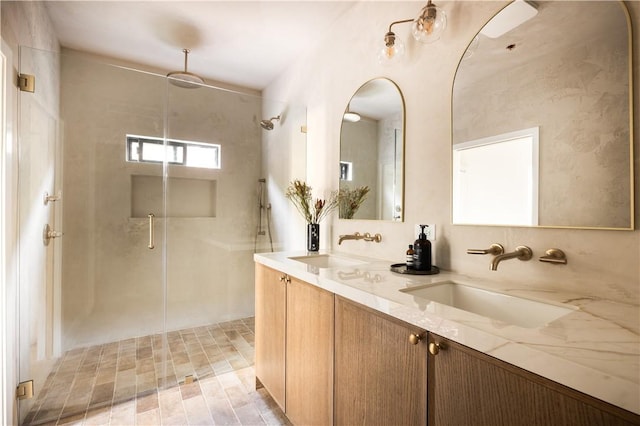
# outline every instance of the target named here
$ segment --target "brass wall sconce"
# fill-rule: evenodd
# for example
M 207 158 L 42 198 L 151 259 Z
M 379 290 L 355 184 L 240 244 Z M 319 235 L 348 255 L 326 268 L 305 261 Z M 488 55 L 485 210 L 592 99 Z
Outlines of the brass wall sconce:
M 413 22 L 412 27 L 412 33 L 414 38 L 418 41 L 426 44 L 434 42 L 438 40 L 445 29 L 447 22 L 446 13 L 429 0 L 427 4 L 416 19 L 408 19 L 391 22 L 388 31 L 385 35 L 383 48 L 379 51 L 378 58 L 381 64 L 388 64 L 396 62 L 404 55 L 405 48 L 403 43 L 392 30 L 393 25 L 404 23 Z

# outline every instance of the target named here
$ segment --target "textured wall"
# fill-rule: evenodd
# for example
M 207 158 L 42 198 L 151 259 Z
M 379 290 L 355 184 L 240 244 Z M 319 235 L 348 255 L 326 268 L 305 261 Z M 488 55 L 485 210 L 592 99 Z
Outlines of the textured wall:
M 430 45 L 419 45 L 410 38 L 407 25 L 397 27 L 397 35 L 405 40 L 408 55 L 403 65 L 387 68 L 380 66 L 376 61 L 377 46 L 381 46 L 386 29 L 392 20 L 416 16 L 421 5 L 415 2 L 358 2 L 337 22 L 325 41 L 310 52 L 265 90 L 265 94 L 308 104 L 308 146 L 309 156 L 308 179 L 315 187 L 330 189 L 339 186 L 335 168 L 338 163 L 341 115 L 352 93 L 364 82 L 384 75 L 395 81 L 404 94 L 407 114 L 406 130 L 405 223 L 334 220 L 324 226 L 321 245 L 342 251 L 385 259 L 394 262 L 402 261 L 407 244 L 415 239 L 414 224 L 427 222 L 437 224 L 434 261 L 436 265 L 472 276 L 513 283 L 514 287 L 534 288 L 544 292 L 550 290 L 571 291 L 595 297 L 605 297 L 624 302 L 640 303 L 640 231 L 619 231 L 467 226 L 452 226 L 450 217 L 451 153 L 451 95 L 453 78 L 461 56 L 475 34 L 506 2 L 455 1 L 439 3 L 449 15 L 448 28 L 440 41 Z M 530 245 L 537 259 L 548 248 L 559 247 L 567 253 L 570 263 L 565 266 L 548 265 L 534 260 L 529 262 L 510 261 L 502 263 L 499 271 L 489 271 L 489 257 L 466 255 L 466 249 L 487 247 L 494 242 L 501 242 L 509 251 L 521 244 Z M 382 233 L 383 241 L 380 245 L 351 240 L 337 246 L 337 235 L 356 232 Z M 633 24 L 640 27 L 640 3 L 628 2 Z M 638 200 L 638 161 L 640 153 L 637 134 L 635 138 L 636 196 Z M 639 82 L 638 48 L 635 44 L 634 79 Z M 639 108 L 635 108 L 634 125 L 639 130 L 638 115 Z

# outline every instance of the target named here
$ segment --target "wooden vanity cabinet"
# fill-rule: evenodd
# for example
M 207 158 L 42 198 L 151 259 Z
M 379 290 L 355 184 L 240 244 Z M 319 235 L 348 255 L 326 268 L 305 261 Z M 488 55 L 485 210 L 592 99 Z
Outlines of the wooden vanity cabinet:
M 332 423 L 333 413 L 333 364 L 334 298 L 333 294 L 277 271 L 256 263 L 255 298 L 255 366 L 257 386 L 263 385 L 294 425 L 328 425 Z
M 640 425 L 640 416 L 619 408 L 477 351 L 430 333 L 429 344 L 437 344 L 440 348 L 429 350 L 438 354 L 429 356 L 428 384 L 429 388 L 429 426 L 515 425 L 539 426 L 560 425 Z
M 427 425 L 427 348 L 425 331 L 336 295 L 335 310 L 335 326 L 334 425 Z M 409 338 L 412 333 L 422 340 L 413 339 L 416 344 L 411 344 Z
M 431 426 L 574 425 L 640 425 L 640 416 L 587 395 L 457 343 L 425 331 L 399 320 L 264 266 L 256 263 L 255 366 L 257 385 L 262 383 L 294 425 L 427 425 Z
M 286 297 L 286 275 L 280 272 L 256 263 L 255 270 L 255 370 L 257 385 L 262 384 L 284 412 L 286 411 L 285 398 L 285 365 Z
M 286 415 L 294 425 L 328 425 L 332 424 L 333 410 L 334 300 L 334 294 L 291 277 L 287 284 L 287 319 L 286 342 Z

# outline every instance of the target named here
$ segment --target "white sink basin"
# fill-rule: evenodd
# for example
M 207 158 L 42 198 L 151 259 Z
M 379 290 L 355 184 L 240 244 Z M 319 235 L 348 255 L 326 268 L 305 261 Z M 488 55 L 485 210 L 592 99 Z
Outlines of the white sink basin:
M 510 324 L 527 328 L 541 327 L 578 309 L 569 305 L 556 305 L 509 295 L 447 281 L 423 286 L 404 289 L 399 290 L 418 298 L 432 301 L 450 306 Z
M 309 255 L 305 256 L 289 257 L 289 259 L 307 264 L 319 268 L 329 268 L 349 266 L 360 265 L 366 263 L 359 260 L 338 256 L 331 254 L 320 254 L 318 255 Z

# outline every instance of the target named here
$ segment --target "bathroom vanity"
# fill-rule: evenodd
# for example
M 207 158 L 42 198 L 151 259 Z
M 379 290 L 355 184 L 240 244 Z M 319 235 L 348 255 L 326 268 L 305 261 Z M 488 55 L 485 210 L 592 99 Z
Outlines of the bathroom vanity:
M 415 296 L 409 290 L 443 282 L 464 284 L 486 289 L 491 283 L 478 283 L 466 277 L 444 272 L 436 276 L 406 277 L 390 272 L 388 263 L 350 256 L 327 254 L 308 257 L 300 253 L 256 254 L 256 386 L 264 386 L 294 424 L 414 424 L 447 425 L 530 424 L 534 425 L 567 424 L 593 425 L 640 424 L 640 388 L 638 370 L 638 333 L 627 333 L 618 321 L 624 314 L 637 313 L 637 308 L 612 307 L 610 320 L 603 317 L 603 305 L 585 298 L 559 318 L 542 325 L 514 325 Z M 496 287 L 491 289 L 533 299 L 537 297 L 523 291 Z M 549 302 L 560 307 L 574 295 L 558 295 Z M 620 353 L 614 354 L 602 342 L 606 339 Z

